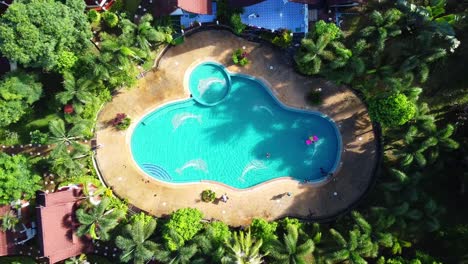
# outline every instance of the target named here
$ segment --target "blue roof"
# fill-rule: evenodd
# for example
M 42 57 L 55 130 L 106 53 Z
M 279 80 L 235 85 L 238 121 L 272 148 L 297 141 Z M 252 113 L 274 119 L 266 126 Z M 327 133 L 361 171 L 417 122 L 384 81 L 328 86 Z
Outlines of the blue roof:
M 189 27 L 190 25 L 196 21 L 201 23 L 212 22 L 216 20 L 216 13 L 217 11 L 216 2 L 212 2 L 212 15 L 207 15 L 190 13 L 190 12 L 183 11 L 183 15 L 182 15 L 180 20 L 181 24 L 185 27 Z
M 260 27 L 273 30 L 282 29 L 288 29 L 294 32 L 308 32 L 308 12 L 307 5 L 305 4 L 290 2 L 287 0 L 266 0 L 266 1 L 250 6 L 244 7 L 244 12 L 241 16 L 242 22 L 248 25 Z

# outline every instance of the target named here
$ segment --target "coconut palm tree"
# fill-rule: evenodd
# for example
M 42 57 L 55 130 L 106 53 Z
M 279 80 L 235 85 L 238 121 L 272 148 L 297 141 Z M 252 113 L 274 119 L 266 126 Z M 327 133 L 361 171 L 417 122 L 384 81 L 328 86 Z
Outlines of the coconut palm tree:
M 153 18 L 151 14 L 146 14 L 142 16 L 138 24 L 133 24 L 129 19 L 122 19 L 121 26 L 124 36 L 131 39 L 130 42 L 132 42 L 134 46 L 136 46 L 149 53 L 151 49 L 154 44 L 170 43 L 172 40 L 172 35 L 168 34 L 161 28 L 156 29 L 152 25 Z
M 302 244 L 298 245 L 298 238 L 299 238 L 297 226 L 293 225 L 287 225 L 287 233 L 284 234 L 283 241 L 279 241 L 278 239 L 274 239 L 269 246 L 267 246 L 270 256 L 275 261 L 271 263 L 286 264 L 305 264 L 306 262 L 304 258 L 307 256 L 311 257 L 313 252 L 315 248 L 315 245 L 312 239 L 308 239 Z
M 83 133 L 87 128 L 85 122 L 79 122 L 74 125 L 70 130 L 66 131 L 64 121 L 61 119 L 52 120 L 49 124 L 49 131 L 51 134 L 49 138 L 49 143 L 54 144 L 54 148 L 50 155 L 54 156 L 59 153 L 67 152 L 68 148 L 70 147 L 77 153 L 82 153 L 86 152 L 89 148 L 85 145 L 78 142 L 84 138 Z
M 143 220 L 137 220 L 132 223 L 125 226 L 121 234 L 117 236 L 115 242 L 118 248 L 122 250 L 120 257 L 121 261 L 126 263 L 131 262 L 137 264 L 142 264 L 152 259 L 154 252 L 159 246 L 154 242 L 149 240 L 150 236 L 153 234 L 156 227 L 156 220 L 152 219 L 148 222 L 144 222 Z
M 389 175 L 393 177 L 393 180 L 383 182 L 378 185 L 382 192 L 384 197 L 382 206 L 372 207 L 371 214 L 375 219 L 374 223 L 377 228 L 383 230 L 392 227 L 406 236 L 412 237 L 416 234 L 423 232 L 432 232 L 438 230 L 440 226 L 438 218 L 444 212 L 443 208 L 436 204 L 434 200 L 420 188 L 423 177 L 422 173 L 417 172 L 410 175 L 402 171 L 392 168 Z
M 81 106 L 88 103 L 92 101 L 93 96 L 89 91 L 90 87 L 93 85 L 93 81 L 88 79 L 82 78 L 76 80 L 72 73 L 68 72 L 64 72 L 63 77 L 65 82 L 63 82 L 65 90 L 56 94 L 56 99 L 64 105 L 72 102 L 74 106 L 75 112 L 80 113 L 82 109 Z
M 1 219 L 2 223 L 1 229 L 4 231 L 13 230 L 14 232 L 16 224 L 18 224 L 19 220 L 16 215 L 16 214 L 13 210 L 9 210 L 4 214 L 0 216 L 0 221 Z
M 352 54 L 350 50 L 346 49 L 343 43 L 339 42 L 337 39 L 333 39 L 330 35 L 324 34 L 314 38 L 315 34 L 307 35 L 309 36 L 301 41 L 301 46 L 294 59 L 300 72 L 309 75 L 318 74 L 324 67 L 326 62 L 330 68 L 335 69 L 345 66 Z
M 64 150 L 56 152 L 49 156 L 49 162 L 51 166 L 51 171 L 58 175 L 58 176 L 63 178 L 70 177 L 79 176 L 83 174 L 83 170 L 86 165 L 82 164 L 83 158 L 88 155 L 84 152 L 83 153 L 79 152 L 71 151 L 70 153 Z
M 118 225 L 119 220 L 124 217 L 124 212 L 120 210 L 110 209 L 109 207 L 110 201 L 108 197 L 104 197 L 98 205 L 94 207 L 87 211 L 81 208 L 76 211 L 76 216 L 80 224 L 81 224 L 77 230 L 77 235 L 80 236 L 88 235 L 94 240 L 102 240 L 104 241 L 109 240 L 110 237 L 109 232 Z
M 358 264 L 367 263 L 366 258 L 376 258 L 378 255 L 380 246 L 387 248 L 393 248 L 395 239 L 391 233 L 386 233 L 373 230 L 370 224 L 358 212 L 354 211 L 351 214 L 355 223 L 353 229 L 349 231 L 349 238 L 347 241 L 340 232 L 334 229 L 330 229 L 330 232 L 333 238 L 338 245 L 338 247 L 332 250 L 326 257 L 326 263 L 331 264 L 344 262 L 352 264 Z
M 364 39 L 359 39 L 356 43 L 351 50 L 352 56 L 348 59 L 344 61 L 345 65 L 342 67 L 337 69 L 333 69 L 333 68 L 328 71 L 324 72 L 325 76 L 339 84 L 342 83 L 350 84 L 356 78 L 362 75 L 366 72 L 367 66 L 362 55 L 363 52 L 367 49 L 368 45 Z
M 101 37 L 102 41 L 101 46 L 101 54 L 104 56 L 108 56 L 111 60 L 108 62 L 112 62 L 119 67 L 124 67 L 130 64 L 134 61 L 144 62 L 144 58 L 148 57 L 148 53 L 138 48 L 132 46 L 131 40 L 129 40 L 127 36 L 118 37 L 104 33 L 101 33 Z
M 402 32 L 400 28 L 397 24 L 402 16 L 402 12 L 395 8 L 391 8 L 383 14 L 376 10 L 371 13 L 370 18 L 372 24 L 362 29 L 360 33 L 364 37 L 370 41 L 376 49 L 375 54 L 381 53 L 384 49 L 386 40 L 390 37 L 394 37 L 401 34 Z
M 162 263 L 173 264 L 188 264 L 192 263 L 192 259 L 195 255 L 197 253 L 198 249 L 196 244 L 183 244 L 182 238 L 173 230 L 169 230 L 169 235 L 174 242 L 178 245 L 183 245 L 178 247 L 172 251 L 167 248 L 160 245 L 154 252 L 154 259 Z
M 259 264 L 263 262 L 263 258 L 265 255 L 261 255 L 259 251 L 263 243 L 262 238 L 255 241 L 252 239 L 250 230 L 246 233 L 242 232 L 244 231 L 239 231 L 239 233 L 234 232 L 233 239 L 225 244 L 228 250 L 228 257 L 231 259 L 226 263 L 239 264 Z
M 192 262 L 193 264 L 216 263 L 222 263 L 222 264 L 226 263 L 230 259 L 226 255 L 226 251 L 223 244 L 217 241 L 216 240 L 214 230 L 211 226 L 207 226 L 207 228 L 205 232 L 198 235 L 194 237 L 194 241 L 198 247 L 199 251 L 197 255 Z

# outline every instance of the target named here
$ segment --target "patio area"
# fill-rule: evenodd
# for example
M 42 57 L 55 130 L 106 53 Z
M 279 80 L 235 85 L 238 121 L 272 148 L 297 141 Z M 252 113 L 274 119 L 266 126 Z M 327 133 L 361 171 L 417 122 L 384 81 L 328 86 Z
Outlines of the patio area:
M 332 217 L 346 210 L 360 199 L 371 183 L 377 162 L 377 143 L 367 111 L 361 100 L 345 87 L 338 87 L 325 80 L 302 76 L 296 73 L 290 60 L 279 50 L 257 43 L 249 42 L 226 31 L 218 30 L 210 30 L 187 36 L 184 44 L 170 48 L 161 59 L 159 67 L 140 79 L 136 87 L 129 90 L 121 90 L 112 101 L 104 106 L 98 117 L 96 132 L 98 143 L 103 146 L 97 151 L 96 160 L 98 168 L 107 185 L 111 187 L 119 197 L 128 199 L 131 204 L 156 216 L 164 216 L 180 208 L 190 207 L 201 209 L 206 219 L 218 219 L 234 226 L 249 224 L 253 218 L 260 217 L 271 220 L 287 216 L 292 216 L 310 219 L 324 219 Z M 339 170 L 328 182 L 318 185 L 300 183 L 288 177 L 277 179 L 248 189 L 240 190 L 216 183 L 171 184 L 155 180 L 141 170 L 133 159 L 130 147 L 130 142 L 133 129 L 140 118 L 157 108 L 171 101 L 190 97 L 184 86 L 184 76 L 189 69 L 202 61 L 214 61 L 224 64 L 230 72 L 240 72 L 258 77 L 268 84 L 274 95 L 287 105 L 294 107 L 320 111 L 334 119 L 342 135 L 343 151 Z M 107 124 L 118 113 L 125 113 L 132 118 L 132 124 L 127 131 L 117 131 Z M 249 53 L 250 64 L 242 68 L 232 64 L 231 57 L 233 50 L 242 47 Z M 218 199 L 225 192 L 230 199 L 226 203 L 203 203 L 199 194 L 206 189 L 210 189 L 216 192 Z M 317 107 L 311 107 L 305 101 L 304 96 L 307 91 L 318 88 L 322 91 L 323 103 Z M 290 197 L 281 194 L 291 192 Z

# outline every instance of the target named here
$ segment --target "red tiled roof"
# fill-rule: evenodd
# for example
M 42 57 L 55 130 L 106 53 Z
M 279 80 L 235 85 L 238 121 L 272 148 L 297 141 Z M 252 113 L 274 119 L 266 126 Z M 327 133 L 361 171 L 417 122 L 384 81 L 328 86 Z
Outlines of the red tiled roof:
M 38 227 L 38 233 L 40 249 L 43 256 L 48 258 L 51 264 L 92 250 L 92 245 L 90 241 L 85 238 L 76 237 L 75 230 L 78 224 L 74 216 L 74 212 L 82 197 L 80 189 L 70 189 L 48 194 L 44 192 L 39 192 L 37 196 L 38 207 L 36 207 Z
M 15 243 L 14 245 L 13 237 L 9 231 L 5 232 L 4 233 L 1 229 L 0 232 L 0 256 L 11 255 L 16 253 Z M 12 208 L 8 205 L 6 205 L 0 207 L 0 216 L 4 215 L 4 214 Z
M 241 7 L 253 5 L 262 2 L 266 0 L 229 0 L 229 6 L 232 7 Z
M 199 14 L 212 14 L 212 1 L 210 0 L 179 0 L 176 2 L 178 2 L 177 6 L 182 9 L 188 12 Z

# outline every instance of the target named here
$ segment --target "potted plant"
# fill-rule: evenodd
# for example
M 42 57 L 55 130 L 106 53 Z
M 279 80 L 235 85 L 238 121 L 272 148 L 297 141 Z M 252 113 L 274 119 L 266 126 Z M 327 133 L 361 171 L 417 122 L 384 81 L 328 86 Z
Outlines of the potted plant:
M 216 193 L 214 191 L 207 189 L 208 190 L 204 190 L 201 194 L 202 201 L 207 202 L 207 203 L 212 202 L 214 201 L 216 197 Z
M 130 126 L 131 120 L 125 113 L 118 113 L 115 118 L 111 120 L 111 125 L 115 127 L 116 129 L 120 130 L 124 130 L 128 128 Z
M 244 51 L 244 52 L 240 49 L 236 49 L 238 50 L 235 50 L 232 56 L 233 63 L 235 64 L 239 64 L 240 66 L 244 66 L 248 64 L 249 62 L 248 58 L 247 60 L 248 53 Z

